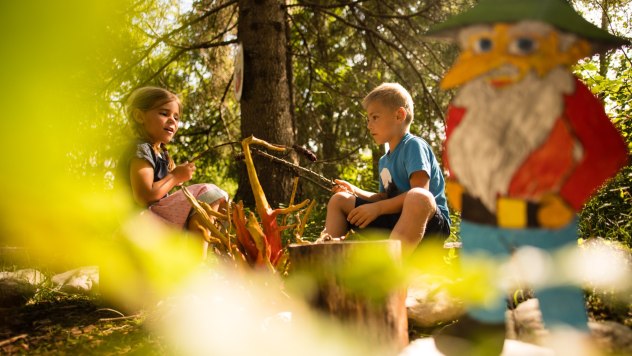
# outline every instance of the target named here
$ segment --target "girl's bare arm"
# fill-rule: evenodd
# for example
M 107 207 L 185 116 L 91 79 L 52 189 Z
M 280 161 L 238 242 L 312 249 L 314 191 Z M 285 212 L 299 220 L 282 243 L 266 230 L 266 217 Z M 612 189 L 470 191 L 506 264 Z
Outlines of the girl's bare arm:
M 159 200 L 163 197 L 172 189 L 176 186 L 191 179 L 195 168 L 194 163 L 186 163 L 177 166 L 162 179 L 153 183 L 154 170 L 150 163 L 143 159 L 135 158 L 131 160 L 130 171 L 130 181 L 135 201 L 144 206 L 147 206 Z

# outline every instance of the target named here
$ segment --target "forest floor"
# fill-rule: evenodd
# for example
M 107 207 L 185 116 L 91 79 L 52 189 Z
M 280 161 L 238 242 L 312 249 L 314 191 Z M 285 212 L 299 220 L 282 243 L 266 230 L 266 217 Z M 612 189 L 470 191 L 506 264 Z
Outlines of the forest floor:
M 92 354 L 107 355 L 130 354 L 154 355 L 174 354 L 174 350 L 170 350 L 167 342 L 144 326 L 147 316 L 146 312 L 122 318 L 118 312 L 103 305 L 98 297 L 66 294 L 52 294 L 37 302 L 31 301 L 24 306 L 9 308 L 0 308 L 0 354 L 14 355 L 25 354 L 33 355 L 52 354 Z M 411 341 L 428 335 L 432 330 L 410 328 L 409 333 Z M 597 315 L 591 310 L 591 317 L 601 319 L 609 316 L 601 310 L 595 310 L 602 315 Z M 630 315 L 622 315 L 614 319 L 627 319 L 626 325 L 631 320 Z
M 169 353 L 158 338 L 143 328 L 144 315 L 140 314 L 133 317 L 121 318 L 119 314 L 112 310 L 101 306 L 98 298 L 70 295 L 60 295 L 48 300 L 13 308 L 0 308 L 0 354 L 28 354 L 32 355 L 49 354 L 141 354 L 145 355 Z
M 152 355 L 177 354 L 166 340 L 154 332 L 147 326 L 148 312 L 141 312 L 137 315 L 125 316 L 116 310 L 106 306 L 98 294 L 86 295 L 65 293 L 49 288 L 40 288 L 26 304 L 12 307 L 0 307 L 0 355 L 27 354 L 31 355 L 52 354 L 93 354 L 106 355 L 133 354 Z M 619 301 L 614 296 L 607 293 L 592 292 L 587 295 L 587 307 L 591 321 L 613 321 L 632 329 L 632 304 Z M 427 336 L 435 330 L 431 328 L 422 329 L 409 326 L 410 341 Z

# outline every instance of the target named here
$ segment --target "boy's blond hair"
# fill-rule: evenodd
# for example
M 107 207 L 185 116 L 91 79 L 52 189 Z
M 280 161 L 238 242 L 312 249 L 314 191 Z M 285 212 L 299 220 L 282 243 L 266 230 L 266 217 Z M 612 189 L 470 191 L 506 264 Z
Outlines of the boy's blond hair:
M 410 124 L 414 117 L 414 106 L 412 98 L 408 91 L 404 87 L 397 83 L 384 83 L 373 89 L 363 100 L 362 104 L 365 110 L 369 104 L 375 101 L 378 101 L 384 105 L 396 109 L 403 107 L 406 113 L 405 124 Z

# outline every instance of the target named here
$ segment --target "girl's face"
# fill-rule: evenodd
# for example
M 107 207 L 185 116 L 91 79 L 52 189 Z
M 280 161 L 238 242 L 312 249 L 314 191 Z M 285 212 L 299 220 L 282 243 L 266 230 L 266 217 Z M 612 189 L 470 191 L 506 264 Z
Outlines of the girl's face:
M 166 144 L 171 141 L 178 129 L 179 118 L 179 104 L 175 101 L 171 101 L 162 105 L 144 112 L 138 110 L 135 120 L 142 125 L 152 144 L 156 145 L 162 143 Z

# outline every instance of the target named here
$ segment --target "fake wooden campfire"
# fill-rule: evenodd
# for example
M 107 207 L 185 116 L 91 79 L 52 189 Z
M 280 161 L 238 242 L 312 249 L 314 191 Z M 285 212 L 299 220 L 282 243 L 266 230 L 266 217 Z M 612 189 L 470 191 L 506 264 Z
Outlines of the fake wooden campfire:
M 271 144 L 254 136 L 250 136 L 242 141 L 243 154 L 250 184 L 255 198 L 256 212 L 249 211 L 243 206 L 243 202 L 228 202 L 226 213 L 215 212 L 207 203 L 197 200 L 183 185 L 182 190 L 199 216 L 200 223 L 197 227 L 217 255 L 238 265 L 264 267 L 273 272 L 285 273 L 288 266 L 288 254 L 282 243 L 281 233 L 286 230 L 291 230 L 291 235 L 294 243 L 307 243 L 301 238 L 315 202 L 307 199 L 297 204 L 294 203 L 298 184 L 298 175 L 294 180 L 293 189 L 288 207 L 273 209 L 268 202 L 257 175 L 252 157 L 251 145 L 257 145 L 271 151 L 285 153 L 293 148 Z M 308 170 L 292 163 L 259 150 L 255 150 L 257 154 L 265 156 L 273 161 L 289 165 L 294 169 Z M 293 216 L 293 224 L 287 224 L 288 216 Z M 283 216 L 280 226 L 277 220 L 278 216 Z M 320 178 L 331 186 L 333 182 Z M 303 149 L 303 154 L 307 153 L 313 155 L 310 151 Z

